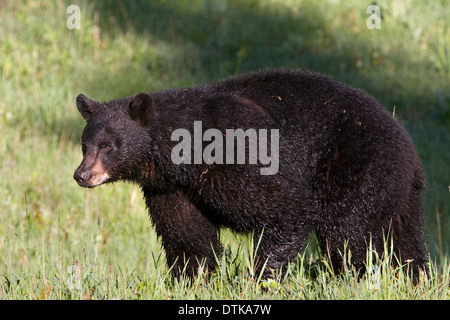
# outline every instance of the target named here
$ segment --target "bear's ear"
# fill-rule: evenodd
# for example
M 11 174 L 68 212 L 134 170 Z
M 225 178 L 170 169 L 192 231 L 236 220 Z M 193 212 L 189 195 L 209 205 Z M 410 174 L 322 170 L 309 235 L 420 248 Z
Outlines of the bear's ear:
M 150 94 L 142 92 L 135 96 L 132 100 L 129 105 L 129 113 L 132 120 L 138 120 L 144 123 L 146 123 L 151 113 L 152 107 L 152 99 Z
M 100 106 L 100 103 L 89 99 L 85 96 L 83 94 L 79 94 L 76 99 L 77 108 L 83 117 L 86 121 L 90 118 L 91 114 Z

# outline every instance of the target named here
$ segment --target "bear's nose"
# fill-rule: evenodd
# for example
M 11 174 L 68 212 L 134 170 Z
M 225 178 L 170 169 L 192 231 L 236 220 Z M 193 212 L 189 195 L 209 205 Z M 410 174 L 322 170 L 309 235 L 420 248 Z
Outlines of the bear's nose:
M 76 170 L 73 177 L 75 177 L 74 178 L 80 186 L 85 186 L 87 181 L 89 181 L 90 177 L 89 173 L 86 171 L 81 172 L 78 170 Z

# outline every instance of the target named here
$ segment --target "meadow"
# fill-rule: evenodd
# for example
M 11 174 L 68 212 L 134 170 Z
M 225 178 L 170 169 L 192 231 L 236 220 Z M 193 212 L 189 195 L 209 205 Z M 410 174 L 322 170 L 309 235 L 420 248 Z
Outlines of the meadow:
M 375 1 L 381 10 L 380 29 L 368 29 L 366 22 L 370 15 L 365 11 L 374 1 L 250 0 L 212 0 L 176 1 L 154 0 L 62 1 L 0 0 L 0 299 L 450 299 L 450 261 L 450 8 L 449 1 L 389 0 Z M 76 109 L 75 98 L 80 92 L 95 100 L 108 100 L 142 92 L 198 85 L 248 71 L 270 67 L 308 68 L 365 90 L 381 102 L 406 129 L 415 143 L 426 173 L 427 187 L 424 197 L 426 242 L 430 257 L 430 274 L 415 287 L 401 270 L 390 267 L 391 255 L 376 257 L 367 252 L 371 272 L 359 278 L 349 266 L 338 276 L 328 263 L 326 255 L 320 253 L 312 237 L 310 246 L 290 266 L 285 279 L 267 283 L 251 272 L 254 262 L 250 238 L 224 230 L 220 236 L 227 250 L 218 258 L 219 268 L 211 275 L 201 274 L 192 281 L 170 279 L 170 269 L 150 221 L 139 188 L 133 184 L 118 183 L 89 190 L 78 187 L 72 176 L 82 157 L 80 143 L 84 122 Z M 80 7 L 80 29 L 69 29 L 67 9 L 72 3 Z

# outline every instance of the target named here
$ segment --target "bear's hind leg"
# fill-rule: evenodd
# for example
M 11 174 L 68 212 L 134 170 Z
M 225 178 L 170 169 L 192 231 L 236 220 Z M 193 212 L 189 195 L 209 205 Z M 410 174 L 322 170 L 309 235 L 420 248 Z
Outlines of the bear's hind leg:
M 409 275 L 412 273 L 413 282 L 417 283 L 420 275 L 420 271 L 428 272 L 428 262 L 425 244 L 423 237 L 423 212 L 421 200 L 422 180 L 417 177 L 420 172 L 417 168 L 415 180 L 410 191 L 408 201 L 392 220 L 392 232 L 394 251 Z
M 261 231 L 255 231 L 253 236 L 255 256 L 255 274 L 258 278 L 262 274 L 262 279 L 268 279 L 279 276 L 282 280 L 287 270 L 289 262 L 293 261 L 300 252 L 304 248 L 311 233 L 312 228 L 304 226 L 300 229 L 295 228 L 291 225 L 282 226 L 278 224 L 276 228 L 266 228 Z
M 219 241 L 217 229 L 181 191 L 176 191 L 172 193 L 146 196 L 146 202 L 149 209 L 151 218 L 157 233 L 162 239 L 162 244 L 165 251 L 168 264 L 173 267 L 172 272 L 175 277 L 178 278 L 182 275 L 184 269 L 189 278 L 195 276 L 200 266 L 204 265 L 208 271 L 212 271 L 217 265 L 215 255 L 220 256 L 222 251 L 222 247 Z
M 334 225 L 330 227 L 324 227 L 316 229 L 316 235 L 318 239 L 322 253 L 329 259 L 334 273 L 339 275 L 344 270 L 344 266 L 348 268 L 353 266 L 358 273 L 361 274 L 365 272 L 367 252 L 368 246 L 371 240 L 369 235 L 365 237 L 362 229 L 354 226 L 351 227 Z

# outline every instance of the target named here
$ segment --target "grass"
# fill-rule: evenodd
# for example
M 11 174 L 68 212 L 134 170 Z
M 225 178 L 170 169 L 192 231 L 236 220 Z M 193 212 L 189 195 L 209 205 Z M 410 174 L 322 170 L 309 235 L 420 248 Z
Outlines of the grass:
M 73 1 L 4 1 L 0 2 L 0 207 L 0 299 L 445 299 L 449 299 L 450 201 L 449 197 L 450 129 L 450 57 L 449 4 L 445 1 L 377 1 L 382 13 L 381 30 L 366 29 L 367 9 L 372 1 L 223 1 L 76 1 L 81 9 L 81 29 L 72 31 L 66 28 L 67 8 Z M 399 270 L 389 268 L 383 260 L 379 262 L 380 286 L 374 286 L 369 274 L 358 281 L 350 267 L 339 277 L 327 265 L 326 256 L 318 254 L 313 245 L 292 264 L 282 285 L 262 283 L 251 273 L 252 257 L 248 238 L 222 231 L 222 239 L 227 248 L 216 272 L 209 276 L 201 275 L 191 283 L 170 281 L 170 270 L 150 222 L 138 186 L 120 183 L 90 190 L 80 189 L 71 177 L 81 159 L 80 138 L 84 123 L 75 108 L 75 96 L 81 92 L 94 99 L 105 100 L 137 93 L 199 84 L 246 71 L 275 66 L 309 68 L 366 90 L 373 95 L 389 110 L 395 109 L 396 116 L 413 138 L 426 171 L 428 187 L 424 197 L 426 216 L 425 232 L 431 259 L 430 277 L 416 286 L 411 285 Z

